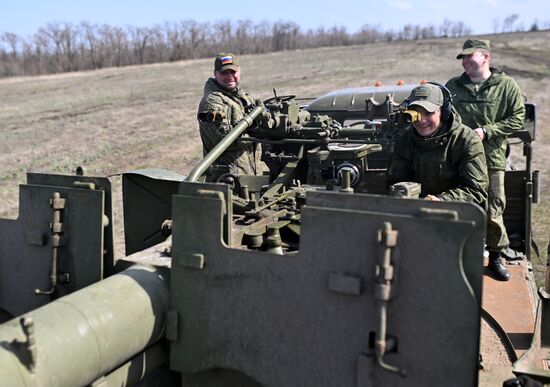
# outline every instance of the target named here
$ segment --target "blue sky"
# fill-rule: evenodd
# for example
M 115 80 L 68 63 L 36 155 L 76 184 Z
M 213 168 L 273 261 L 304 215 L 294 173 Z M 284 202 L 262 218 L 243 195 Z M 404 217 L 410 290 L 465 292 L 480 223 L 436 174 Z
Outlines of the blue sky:
M 121 27 L 130 26 L 151 27 L 162 23 L 191 19 L 201 22 L 213 22 L 221 20 L 240 20 L 249 19 L 255 23 L 265 20 L 271 22 L 280 20 L 296 22 L 305 30 L 319 27 L 345 26 L 349 32 L 355 32 L 364 24 L 378 26 L 384 30 L 397 30 L 407 24 L 440 26 L 445 19 L 453 21 L 463 21 L 476 34 L 493 33 L 495 19 L 502 21 L 511 14 L 519 14 L 517 23 L 528 27 L 536 20 L 550 24 L 550 0 L 341 0 L 337 1 L 315 0 L 235 0 L 231 2 L 219 0 L 83 0 L 0 0 L 0 33 L 12 32 L 25 37 L 32 35 L 38 28 L 54 22 L 68 22 L 77 24 L 83 21 Z

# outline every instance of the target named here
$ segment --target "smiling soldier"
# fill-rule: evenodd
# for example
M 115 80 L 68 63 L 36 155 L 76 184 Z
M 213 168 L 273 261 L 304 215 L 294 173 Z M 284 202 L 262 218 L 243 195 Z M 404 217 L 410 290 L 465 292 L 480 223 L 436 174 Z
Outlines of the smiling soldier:
M 481 141 L 470 128 L 462 124 L 460 117 L 451 104 L 451 95 L 447 89 L 437 84 L 426 83 L 415 87 L 405 102 L 407 109 L 417 111 L 420 115 L 395 143 L 386 176 L 387 186 L 401 182 L 415 182 L 421 184 L 421 196 L 428 200 L 439 201 L 458 201 L 475 203 L 484 207 L 487 196 L 488 179 L 484 151 Z
M 214 77 L 208 79 L 204 87 L 204 94 L 199 106 L 198 115 L 200 133 L 203 146 L 203 154 L 205 155 L 213 149 L 246 114 L 245 107 L 253 103 L 252 99 L 239 87 L 241 76 L 241 71 L 238 59 L 231 53 L 221 53 L 216 56 L 214 63 Z M 237 176 L 242 175 L 255 175 L 262 174 L 264 164 L 260 161 L 261 157 L 261 145 L 251 142 L 237 142 L 231 145 L 217 160 L 215 164 L 227 167 L 227 172 Z M 220 120 L 207 121 L 200 119 L 204 115 L 216 115 Z
M 522 128 L 525 115 L 525 108 L 522 93 L 517 83 L 511 78 L 496 68 L 490 67 L 491 53 L 491 46 L 488 40 L 467 39 L 464 44 L 462 50 L 456 58 L 461 60 L 464 70 L 463 74 L 448 81 L 446 86 L 456 95 L 453 102 L 464 123 L 473 129 L 483 142 L 487 164 L 489 177 L 487 233 L 486 242 L 489 253 L 489 267 L 495 274 L 498 279 L 506 281 L 510 276 L 500 252 L 508 247 L 509 241 L 502 217 L 506 202 L 504 186 L 507 138 L 511 133 Z

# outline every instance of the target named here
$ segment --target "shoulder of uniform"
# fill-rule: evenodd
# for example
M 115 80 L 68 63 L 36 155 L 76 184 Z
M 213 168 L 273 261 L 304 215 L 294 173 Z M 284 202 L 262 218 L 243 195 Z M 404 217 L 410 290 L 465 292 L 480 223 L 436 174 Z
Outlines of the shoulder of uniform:
M 238 90 L 238 94 L 241 98 L 244 97 L 244 98 L 252 100 L 252 99 L 249 94 L 250 93 L 245 92 L 243 89 L 239 88 Z
M 224 103 L 222 99 L 217 97 L 213 95 L 210 95 L 205 98 L 201 102 L 199 106 L 199 112 L 220 112 L 227 113 L 227 104 Z
M 495 79 L 495 82 L 503 86 L 509 90 L 515 90 L 520 91 L 520 89 L 519 85 L 513 78 L 506 74 L 502 73 L 499 73 Z
M 469 84 L 469 78 L 465 77 L 464 74 L 451 78 L 446 84 L 446 87 L 453 91 L 455 91 L 459 88 L 463 88 L 468 82 Z
M 506 74 L 503 74 L 502 76 L 503 80 L 515 86 L 518 86 L 518 84 L 516 80 L 510 76 Z
M 467 145 L 468 143 L 468 148 L 474 145 L 478 144 L 482 147 L 482 142 L 478 135 L 469 127 L 465 125 L 461 125 L 462 136 Z
M 457 83 L 457 81 L 461 79 L 461 76 L 457 76 L 450 78 L 447 82 L 446 84 L 447 86 L 450 85 Z
M 204 100 L 206 103 L 211 104 L 217 104 L 215 103 L 223 104 L 224 102 L 224 97 L 223 93 L 217 91 L 213 91 L 204 96 Z

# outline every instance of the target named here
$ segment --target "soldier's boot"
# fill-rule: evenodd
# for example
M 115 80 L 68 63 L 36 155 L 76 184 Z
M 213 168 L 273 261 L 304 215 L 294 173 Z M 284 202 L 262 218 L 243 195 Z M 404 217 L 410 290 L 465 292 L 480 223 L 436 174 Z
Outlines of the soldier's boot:
M 506 266 L 505 260 L 501 256 L 500 252 L 490 251 L 489 254 L 489 263 L 488 267 L 494 274 L 496 278 L 501 281 L 508 281 L 511 277 L 511 276 Z

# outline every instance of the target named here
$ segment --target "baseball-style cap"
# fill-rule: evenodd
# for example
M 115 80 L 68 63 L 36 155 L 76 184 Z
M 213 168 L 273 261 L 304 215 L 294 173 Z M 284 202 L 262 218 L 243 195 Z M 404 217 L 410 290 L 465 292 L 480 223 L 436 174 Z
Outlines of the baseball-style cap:
M 469 39 L 464 42 L 463 46 L 463 50 L 458 54 L 456 58 L 460 59 L 464 56 L 470 55 L 474 53 L 477 49 L 483 49 L 489 51 L 491 51 L 491 45 L 489 40 L 483 40 Z
M 216 71 L 222 72 L 226 70 L 230 70 L 237 71 L 239 68 L 239 64 L 238 60 L 234 54 L 230 53 L 220 53 L 216 56 L 214 66 Z
M 415 105 L 423 107 L 427 112 L 433 113 L 443 105 L 444 101 L 444 97 L 441 88 L 436 85 L 427 83 L 418 86 L 414 88 L 408 98 L 408 102 L 407 107 L 415 106 Z

